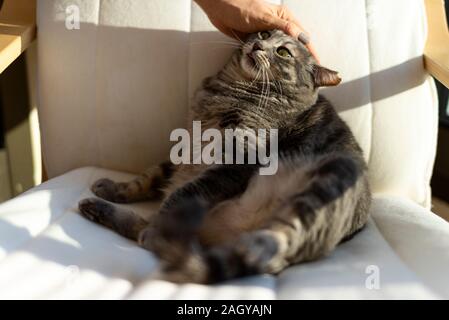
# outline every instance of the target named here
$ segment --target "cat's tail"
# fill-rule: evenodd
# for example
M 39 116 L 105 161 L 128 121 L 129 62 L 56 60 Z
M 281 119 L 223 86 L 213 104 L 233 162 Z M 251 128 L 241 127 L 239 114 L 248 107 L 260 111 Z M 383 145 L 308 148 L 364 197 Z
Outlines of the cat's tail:
M 205 248 L 200 245 L 198 241 L 198 232 L 204 217 L 207 211 L 207 207 L 199 199 L 191 199 L 181 204 L 174 209 L 160 216 L 155 226 L 157 232 L 154 236 L 153 244 L 150 249 L 161 259 L 161 270 L 152 276 L 156 279 L 179 283 L 194 283 L 209 284 L 227 280 L 237 277 L 259 273 L 246 263 L 245 257 L 238 253 L 233 244 L 218 246 L 210 248 Z

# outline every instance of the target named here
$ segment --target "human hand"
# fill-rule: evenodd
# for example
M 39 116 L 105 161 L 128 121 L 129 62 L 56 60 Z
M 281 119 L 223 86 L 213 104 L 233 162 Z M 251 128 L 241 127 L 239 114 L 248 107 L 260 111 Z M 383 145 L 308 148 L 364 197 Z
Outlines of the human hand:
M 316 52 L 309 40 L 309 35 L 287 7 L 280 5 L 274 5 L 262 0 L 195 0 L 206 13 L 214 26 L 223 33 L 231 37 L 239 39 L 244 39 L 246 34 L 266 30 L 275 29 L 279 29 L 293 37 L 298 39 L 304 43 L 314 57 L 318 59 Z

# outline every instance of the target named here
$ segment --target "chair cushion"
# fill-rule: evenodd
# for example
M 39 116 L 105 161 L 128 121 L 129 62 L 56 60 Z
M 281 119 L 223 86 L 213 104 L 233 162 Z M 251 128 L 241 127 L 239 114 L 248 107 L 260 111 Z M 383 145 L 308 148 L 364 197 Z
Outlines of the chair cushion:
M 449 267 L 449 241 L 449 224 L 423 208 L 404 198 L 383 197 L 374 200 L 373 215 L 366 228 L 351 240 L 341 245 L 330 255 L 318 261 L 290 267 L 278 276 L 264 275 L 244 278 L 213 286 L 193 285 L 177 285 L 167 282 L 151 280 L 151 276 L 158 266 L 158 262 L 151 253 L 140 248 L 134 243 L 81 217 L 77 211 L 77 201 L 93 195 L 88 188 L 97 178 L 106 177 L 117 180 L 129 180 L 133 175 L 86 166 L 53 179 L 0 206 L 0 298 L 79 299 L 99 298 L 112 299 L 273 299 L 308 299 L 312 298 L 333 299 L 406 299 L 449 298 L 449 277 L 446 271 Z M 139 213 L 157 208 L 154 203 L 140 203 L 126 206 Z M 373 277 L 379 275 L 378 290 Z
M 200 8 L 192 0 L 50 0 L 38 2 L 39 46 L 39 109 L 45 162 L 49 176 L 53 177 L 78 167 L 91 165 L 130 172 L 137 172 L 167 157 L 170 146 L 169 135 L 172 129 L 184 126 L 190 98 L 202 79 L 220 69 L 229 57 L 233 49 L 222 42 L 228 38 L 216 31 Z M 433 83 L 426 74 L 421 58 L 426 37 L 425 9 L 422 0 L 367 1 L 349 0 L 328 1 L 320 0 L 284 0 L 284 4 L 290 7 L 311 33 L 323 64 L 340 72 L 344 81 L 340 86 L 323 91 L 351 127 L 364 150 L 369 166 L 371 184 L 375 192 L 405 197 L 425 206 L 431 205 L 429 184 L 436 147 L 437 119 L 437 101 Z M 66 20 L 80 11 L 80 30 L 66 28 Z

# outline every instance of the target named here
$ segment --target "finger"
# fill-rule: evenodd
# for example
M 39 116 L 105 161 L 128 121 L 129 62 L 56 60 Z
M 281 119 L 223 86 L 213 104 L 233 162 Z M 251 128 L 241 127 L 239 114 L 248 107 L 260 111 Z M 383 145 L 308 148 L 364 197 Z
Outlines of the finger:
M 280 18 L 284 19 L 289 22 L 294 24 L 294 27 L 288 25 L 284 31 L 288 34 L 304 43 L 304 44 L 316 60 L 319 62 L 319 58 L 316 50 L 310 42 L 310 34 L 304 29 L 299 21 L 287 7 L 283 6 L 277 6 L 277 12 Z
M 274 27 L 283 31 L 294 38 L 299 40 L 305 45 L 308 47 L 310 44 L 310 37 L 308 33 L 302 28 L 292 21 L 286 20 L 280 18 L 274 17 L 272 21 Z
M 319 63 L 320 63 L 320 59 L 319 58 L 316 50 L 312 44 L 310 43 L 306 45 L 307 48 L 312 55 L 317 61 Z
M 298 36 L 297 39 L 304 44 L 309 51 L 315 59 L 319 62 L 319 58 L 316 50 L 310 41 L 310 37 L 309 34 L 305 33 L 306 32 L 301 31 Z
M 295 38 L 297 38 L 301 31 L 301 30 L 296 24 L 291 21 L 285 20 L 285 19 L 274 16 L 273 16 L 268 19 L 268 24 L 267 28 L 270 29 L 279 29 L 283 31 L 287 34 Z
M 309 33 L 304 29 L 299 21 L 294 15 L 286 6 L 282 5 L 276 7 L 276 11 L 278 18 L 279 18 L 285 21 L 287 21 L 292 25 L 287 25 L 284 30 L 288 34 L 295 38 L 296 38 L 302 33 L 307 34 L 305 35 L 309 36 Z

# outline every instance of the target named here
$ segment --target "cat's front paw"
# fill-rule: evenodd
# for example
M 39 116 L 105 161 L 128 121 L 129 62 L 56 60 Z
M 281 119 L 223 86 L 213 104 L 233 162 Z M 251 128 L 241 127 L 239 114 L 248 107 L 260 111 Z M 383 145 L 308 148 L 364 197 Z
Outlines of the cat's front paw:
M 106 202 L 96 198 L 86 198 L 88 199 L 81 200 L 78 205 L 79 210 L 82 216 L 83 216 L 91 221 L 95 222 L 99 224 L 107 225 L 110 220 L 111 220 L 111 216 L 114 212 L 114 207 L 110 204 Z
M 281 253 L 281 248 L 274 232 L 262 230 L 260 230 L 243 235 L 236 244 L 235 251 L 242 259 L 246 266 L 260 273 L 272 273 L 280 271 L 286 263 Z
M 91 189 L 94 194 L 99 197 L 106 200 L 117 203 L 127 203 L 126 188 L 123 183 L 117 183 L 109 179 L 105 178 L 96 181 L 92 186 Z
M 140 232 L 138 236 L 138 240 L 137 241 L 140 246 L 149 250 L 151 250 L 153 246 L 153 240 L 160 236 L 153 227 L 147 227 Z

